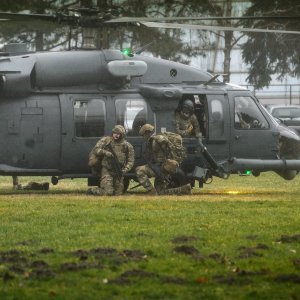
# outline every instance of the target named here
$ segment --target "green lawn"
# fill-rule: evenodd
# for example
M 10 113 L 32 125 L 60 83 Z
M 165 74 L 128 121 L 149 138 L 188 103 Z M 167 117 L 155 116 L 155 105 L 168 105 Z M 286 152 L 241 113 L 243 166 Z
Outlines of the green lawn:
M 12 191 L 11 178 L 1 177 L 0 182 L 0 216 L 1 220 L 0 241 L 0 299 L 300 299 L 300 177 L 292 181 L 286 181 L 271 173 L 255 177 L 232 176 L 227 180 L 216 179 L 202 189 L 194 189 L 192 196 L 146 196 L 140 188 L 121 197 L 102 197 L 86 196 L 86 180 L 63 180 L 56 186 L 51 186 L 49 192 L 38 192 Z M 19 178 L 24 183 L 29 179 Z M 46 178 L 37 178 L 40 182 Z

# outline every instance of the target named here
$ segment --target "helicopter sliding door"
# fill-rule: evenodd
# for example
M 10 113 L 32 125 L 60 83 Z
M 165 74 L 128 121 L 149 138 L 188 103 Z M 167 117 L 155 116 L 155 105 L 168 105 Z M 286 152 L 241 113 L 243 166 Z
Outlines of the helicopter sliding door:
M 77 175 L 90 173 L 90 170 L 87 164 L 89 153 L 99 139 L 104 135 L 110 134 L 111 127 L 114 119 L 113 115 L 108 118 L 107 115 L 107 110 L 113 110 L 112 105 L 107 101 L 107 97 L 98 95 L 80 94 L 78 95 L 75 94 L 71 95 L 61 95 L 60 98 L 62 114 L 62 143 L 61 166 L 62 172 Z
M 143 139 L 138 133 L 141 126 L 147 122 L 154 123 L 154 116 L 144 99 L 138 94 L 124 94 L 110 95 L 97 95 L 85 94 L 61 95 L 60 99 L 61 103 L 62 117 L 62 147 L 61 168 L 64 173 L 79 175 L 90 175 L 90 169 L 88 166 L 88 157 L 90 152 L 100 138 L 104 136 L 110 136 L 113 128 L 117 123 L 125 127 L 128 141 L 134 145 L 136 161 L 138 164 L 142 158 L 142 149 Z

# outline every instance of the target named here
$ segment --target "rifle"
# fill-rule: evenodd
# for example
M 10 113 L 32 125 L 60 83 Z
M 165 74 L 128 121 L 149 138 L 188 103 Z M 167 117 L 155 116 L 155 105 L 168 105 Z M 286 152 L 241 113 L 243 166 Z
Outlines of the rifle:
M 130 188 L 130 190 L 132 190 L 141 186 L 143 185 L 140 183 Z
M 160 166 L 156 164 L 149 161 L 148 163 L 147 161 L 147 163 L 150 168 L 154 173 L 155 174 L 155 178 L 156 178 L 165 183 L 170 184 L 170 181 L 168 177 L 161 171 Z
M 117 176 L 117 179 L 120 181 L 122 178 L 123 174 L 121 165 L 117 158 L 116 154 L 113 149 L 110 143 L 109 142 L 108 147 L 113 156 L 111 159 L 113 169 Z

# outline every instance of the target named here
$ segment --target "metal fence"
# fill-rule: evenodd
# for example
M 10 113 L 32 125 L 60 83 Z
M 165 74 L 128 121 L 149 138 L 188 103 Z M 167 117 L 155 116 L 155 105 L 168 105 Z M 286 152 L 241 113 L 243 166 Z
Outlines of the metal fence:
M 253 92 L 263 105 L 270 104 L 300 104 L 300 84 L 277 84 L 275 85 L 271 85 L 262 89 L 257 89 L 252 85 L 242 85 Z

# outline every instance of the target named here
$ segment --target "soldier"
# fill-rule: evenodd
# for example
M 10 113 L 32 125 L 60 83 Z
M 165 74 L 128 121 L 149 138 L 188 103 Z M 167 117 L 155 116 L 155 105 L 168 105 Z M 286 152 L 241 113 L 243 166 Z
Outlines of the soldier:
M 139 133 L 146 141 L 146 157 L 147 165 L 138 166 L 135 171 L 139 182 L 147 191 L 148 194 L 191 194 L 191 188 L 190 184 L 175 188 L 168 188 L 170 181 L 170 175 L 175 174 L 179 165 L 178 158 L 176 161 L 172 153 L 172 146 L 167 136 L 163 134 L 154 135 L 154 126 L 145 123 L 140 129 Z M 148 178 L 155 177 L 155 188 Z
M 92 155 L 98 159 L 98 172 L 100 172 L 100 187 L 90 188 L 87 192 L 88 194 L 101 195 L 119 195 L 123 193 L 124 185 L 124 177 L 123 175 L 131 170 L 134 164 L 134 151 L 133 147 L 129 142 L 125 140 L 125 131 L 124 127 L 120 125 L 116 125 L 112 131 L 112 136 L 107 136 L 100 139 L 93 149 L 90 156 Z
M 181 107 L 182 108 L 175 112 L 175 115 L 176 133 L 180 134 L 183 137 L 194 137 L 201 138 L 202 136 L 202 132 L 201 134 L 199 123 L 195 114 L 194 113 L 194 104 L 192 100 L 187 99 L 182 103 Z

